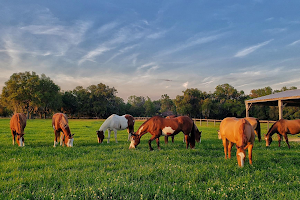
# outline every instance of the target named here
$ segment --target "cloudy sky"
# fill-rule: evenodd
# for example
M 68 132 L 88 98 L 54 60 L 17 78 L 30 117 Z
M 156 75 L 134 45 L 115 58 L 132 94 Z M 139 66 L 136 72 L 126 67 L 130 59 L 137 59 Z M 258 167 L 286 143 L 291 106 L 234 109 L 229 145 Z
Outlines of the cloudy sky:
M 239 91 L 243 89 L 247 95 L 251 89 L 257 89 L 269 86 L 273 89 L 280 89 L 284 86 L 295 86 L 300 88 L 300 11 L 300 1 L 296 0 L 285 1 L 281 0 L 250 0 L 246 1 L 228 0 L 153 0 L 149 1 L 133 0 L 124 1 L 108 0 L 78 0 L 48 1 L 38 0 L 0 1 L 0 89 L 12 74 L 18 72 L 33 71 L 40 75 L 43 73 L 51 79 L 64 90 L 72 90 L 77 86 L 87 87 L 93 84 L 103 83 L 118 90 L 117 96 L 121 97 L 126 101 L 130 95 L 149 97 L 153 100 L 158 100 L 164 93 L 174 98 L 187 88 L 197 88 L 202 91 L 214 92 L 216 86 L 227 82 Z

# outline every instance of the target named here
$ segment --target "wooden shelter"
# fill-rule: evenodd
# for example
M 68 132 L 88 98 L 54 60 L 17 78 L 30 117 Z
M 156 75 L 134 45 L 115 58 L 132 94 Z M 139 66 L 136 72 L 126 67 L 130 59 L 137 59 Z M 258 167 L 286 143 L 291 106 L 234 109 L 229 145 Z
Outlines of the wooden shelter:
M 279 119 L 282 119 L 283 113 L 282 111 L 283 107 L 288 106 L 295 106 L 300 107 L 300 89 L 296 89 L 298 90 L 289 90 L 277 93 L 248 100 L 245 101 L 246 109 L 246 117 L 249 117 L 249 109 L 250 109 L 252 105 L 257 105 L 274 106 L 278 106 L 279 108 Z

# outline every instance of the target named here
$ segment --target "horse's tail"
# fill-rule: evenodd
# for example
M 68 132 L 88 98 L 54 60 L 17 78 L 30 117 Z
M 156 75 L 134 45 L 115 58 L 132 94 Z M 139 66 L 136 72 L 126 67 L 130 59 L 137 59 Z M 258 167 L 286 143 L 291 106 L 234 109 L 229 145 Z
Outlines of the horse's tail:
M 257 123 L 256 130 L 259 141 L 260 143 L 261 139 L 261 130 L 260 123 L 258 118 L 256 118 Z
M 195 126 L 196 126 L 193 120 L 192 121 L 192 126 L 190 138 L 190 144 L 191 148 L 194 148 L 195 146 Z

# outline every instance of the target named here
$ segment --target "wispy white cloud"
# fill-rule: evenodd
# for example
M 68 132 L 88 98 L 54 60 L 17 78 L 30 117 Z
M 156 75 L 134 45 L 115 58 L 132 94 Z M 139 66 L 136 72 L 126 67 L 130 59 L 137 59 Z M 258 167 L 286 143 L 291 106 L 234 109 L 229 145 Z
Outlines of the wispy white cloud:
M 233 56 L 235 57 L 243 57 L 251 53 L 252 53 L 257 50 L 268 44 L 272 41 L 274 40 L 272 39 L 265 42 L 261 43 L 260 44 L 249 47 L 246 48 L 238 52 Z
M 89 52 L 84 56 L 80 59 L 78 63 L 79 65 L 86 61 L 90 61 L 95 62 L 93 59 L 93 58 L 102 54 L 105 52 L 109 51 L 113 48 L 109 48 L 105 46 L 99 46 L 99 47 Z
M 133 49 L 139 45 L 136 44 L 134 45 L 128 46 L 120 50 L 106 61 L 105 64 L 106 64 L 111 61 L 115 58 L 123 54 L 124 54 L 129 51 Z
M 300 40 L 297 40 L 289 44 L 287 45 L 289 46 L 293 46 L 299 43 L 300 43 Z

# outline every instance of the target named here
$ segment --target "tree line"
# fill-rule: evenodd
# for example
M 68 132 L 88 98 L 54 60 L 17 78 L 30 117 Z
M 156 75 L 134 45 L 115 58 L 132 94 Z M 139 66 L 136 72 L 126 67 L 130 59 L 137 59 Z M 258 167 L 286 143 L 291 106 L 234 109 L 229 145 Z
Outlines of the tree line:
M 56 112 L 62 112 L 74 118 L 106 118 L 114 113 L 121 115 L 128 113 L 136 117 L 141 116 L 149 116 L 160 115 L 164 116 L 171 115 L 187 115 L 194 118 L 201 118 L 222 119 L 226 117 L 245 117 L 245 100 L 251 99 L 287 90 L 298 89 L 295 87 L 284 87 L 280 90 L 274 90 L 270 87 L 251 90 L 250 94 L 246 95 L 243 90 L 238 91 L 232 86 L 226 83 L 216 86 L 215 91 L 207 93 L 196 88 L 190 88 L 183 91 L 181 95 L 177 95 L 175 99 L 171 99 L 167 94 L 163 94 L 159 100 L 152 100 L 148 97 L 131 95 L 126 102 L 121 98 L 117 96 L 117 90 L 102 83 L 95 85 L 91 85 L 86 88 L 79 86 L 72 90 L 66 91 L 61 91 L 60 87 L 44 74 L 40 76 L 33 72 L 21 72 L 12 74 L 1 91 L 0 116 L 9 116 L 14 112 L 22 112 L 27 114 L 28 118 L 36 116 L 40 118 L 45 118 L 49 117 Z M 278 108 L 273 106 L 268 107 L 264 106 L 254 106 L 250 111 L 250 115 L 262 119 L 278 120 Z M 300 118 L 300 110 L 296 107 L 288 107 L 283 110 L 284 119 L 291 119 Z

